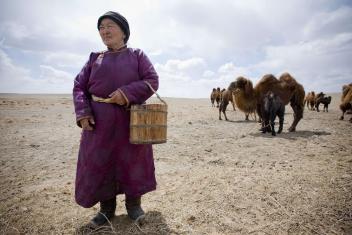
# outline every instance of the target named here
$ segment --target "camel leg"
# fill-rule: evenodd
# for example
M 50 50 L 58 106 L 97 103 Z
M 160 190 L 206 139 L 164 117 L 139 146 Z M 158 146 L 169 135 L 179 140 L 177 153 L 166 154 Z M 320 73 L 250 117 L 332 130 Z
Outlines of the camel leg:
M 349 104 L 345 105 L 340 105 L 340 108 L 342 112 L 342 114 L 340 118 L 340 120 L 344 120 L 344 115 L 347 111 L 347 114 L 349 110 L 352 110 L 352 104 Z
M 223 114 L 224 112 L 225 120 L 228 121 L 228 119 L 226 115 L 226 112 L 224 110 Z
M 343 112 L 340 118 L 340 120 L 344 120 L 345 109 L 344 111 L 343 109 Z
M 267 127 L 268 123 L 266 120 L 263 120 L 262 125 L 261 131 L 262 133 L 266 133 L 268 131 Z
M 296 127 L 298 123 L 303 117 L 303 109 L 299 104 L 291 103 L 291 106 L 294 112 L 294 119 L 292 125 L 288 128 L 289 132 L 294 132 L 296 129 Z
M 275 115 L 272 119 L 271 117 L 271 121 L 270 124 L 272 136 L 276 136 L 275 127 Z
M 227 114 L 226 116 L 226 111 L 228 103 L 229 102 L 224 102 L 223 106 L 223 110 L 222 110 L 225 117 L 225 120 L 228 121 Z
M 221 112 L 224 114 L 225 118 L 225 120 L 228 120 L 226 113 L 226 111 L 228 103 L 227 103 L 223 101 L 220 103 L 219 110 L 219 120 L 223 120 L 221 118 Z
M 236 111 L 235 104 L 234 102 L 231 102 L 233 107 L 233 110 Z
M 279 125 L 278 134 L 280 134 L 281 133 L 283 129 L 284 115 L 284 110 L 281 114 L 280 112 L 279 119 Z
M 258 103 L 256 107 L 256 111 L 257 113 L 259 118 L 258 122 L 260 123 L 264 123 L 261 121 L 263 121 L 262 114 L 261 105 L 259 104 Z
M 320 103 L 318 103 L 317 102 L 316 107 L 317 112 L 320 112 L 319 107 Z

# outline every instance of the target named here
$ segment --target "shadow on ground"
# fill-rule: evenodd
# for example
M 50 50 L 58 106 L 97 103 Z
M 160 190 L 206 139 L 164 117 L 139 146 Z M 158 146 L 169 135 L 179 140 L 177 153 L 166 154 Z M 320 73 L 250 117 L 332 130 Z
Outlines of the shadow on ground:
M 155 211 L 151 211 L 146 213 L 145 219 L 141 222 L 137 223 L 129 219 L 127 215 L 120 215 L 116 216 L 112 219 L 110 224 L 108 223 L 105 225 L 98 228 L 92 228 L 87 224 L 77 229 L 75 235 L 110 234 L 154 234 L 167 234 L 176 233 L 171 231 L 166 222 L 166 221 L 160 212 Z
M 331 135 L 331 133 L 323 131 L 305 131 L 307 130 L 302 131 L 290 132 L 285 131 L 280 134 L 276 134 L 276 136 L 272 136 L 271 133 L 272 132 L 262 133 L 258 130 L 258 132 L 256 133 L 250 133 L 249 135 L 253 136 L 254 137 L 274 138 L 281 138 L 290 139 L 303 138 L 309 138 L 313 136 L 320 136 L 327 135 Z

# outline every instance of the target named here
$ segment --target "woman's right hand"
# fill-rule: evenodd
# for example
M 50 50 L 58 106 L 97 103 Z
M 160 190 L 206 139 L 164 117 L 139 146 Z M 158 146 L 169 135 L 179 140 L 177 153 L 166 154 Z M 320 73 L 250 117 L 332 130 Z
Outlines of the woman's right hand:
M 90 118 L 85 118 L 81 120 L 80 121 L 81 126 L 83 130 L 87 130 L 90 131 L 94 130 L 94 128 L 95 122 L 93 117 L 88 117 Z

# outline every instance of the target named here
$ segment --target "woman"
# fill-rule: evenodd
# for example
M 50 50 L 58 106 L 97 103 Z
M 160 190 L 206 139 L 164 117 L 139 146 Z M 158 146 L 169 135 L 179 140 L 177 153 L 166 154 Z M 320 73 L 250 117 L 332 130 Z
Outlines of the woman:
M 156 91 L 158 87 L 158 76 L 153 66 L 147 56 L 141 50 L 129 48 L 126 45 L 130 35 L 129 25 L 126 19 L 118 13 L 109 11 L 100 17 L 97 24 L 99 32 L 103 42 L 107 47 L 107 51 L 96 53 L 91 53 L 88 61 L 75 79 L 73 91 L 73 95 L 77 125 L 83 128 L 78 158 L 75 189 L 75 198 L 77 203 L 83 207 L 90 208 L 100 201 L 100 212 L 90 221 L 93 226 L 101 226 L 114 216 L 116 207 L 116 194 L 125 194 L 125 204 L 129 218 L 135 220 L 140 219 L 145 215 L 141 205 L 141 195 L 156 189 L 156 183 L 154 171 L 152 145 L 135 145 L 129 143 L 129 114 L 128 107 L 132 104 L 140 104 L 146 101 L 153 93 L 145 82 L 150 84 Z M 91 97 L 109 98 L 110 103 L 95 102 Z

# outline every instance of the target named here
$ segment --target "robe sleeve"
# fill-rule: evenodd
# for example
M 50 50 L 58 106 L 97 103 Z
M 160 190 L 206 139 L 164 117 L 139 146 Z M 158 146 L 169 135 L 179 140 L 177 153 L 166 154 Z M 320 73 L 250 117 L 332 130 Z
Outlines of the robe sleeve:
M 73 100 L 75 111 L 76 117 L 76 121 L 77 125 L 81 127 L 80 122 L 81 119 L 93 117 L 92 108 L 91 110 L 90 103 L 90 95 L 88 91 L 88 83 L 91 71 L 91 67 L 94 55 L 92 52 L 91 54 L 88 61 L 84 66 L 80 72 L 76 77 L 74 81 L 73 94 Z
M 158 76 L 151 62 L 148 58 L 143 51 L 138 49 L 134 52 L 137 54 L 138 66 L 138 72 L 140 77 L 140 81 L 135 81 L 127 85 L 120 87 L 119 89 L 122 93 L 124 97 L 127 101 L 127 105 L 134 104 L 140 104 L 144 103 L 147 99 L 153 95 L 153 91 L 149 88 L 145 82 L 148 82 L 152 86 L 155 91 L 158 89 L 159 85 Z

